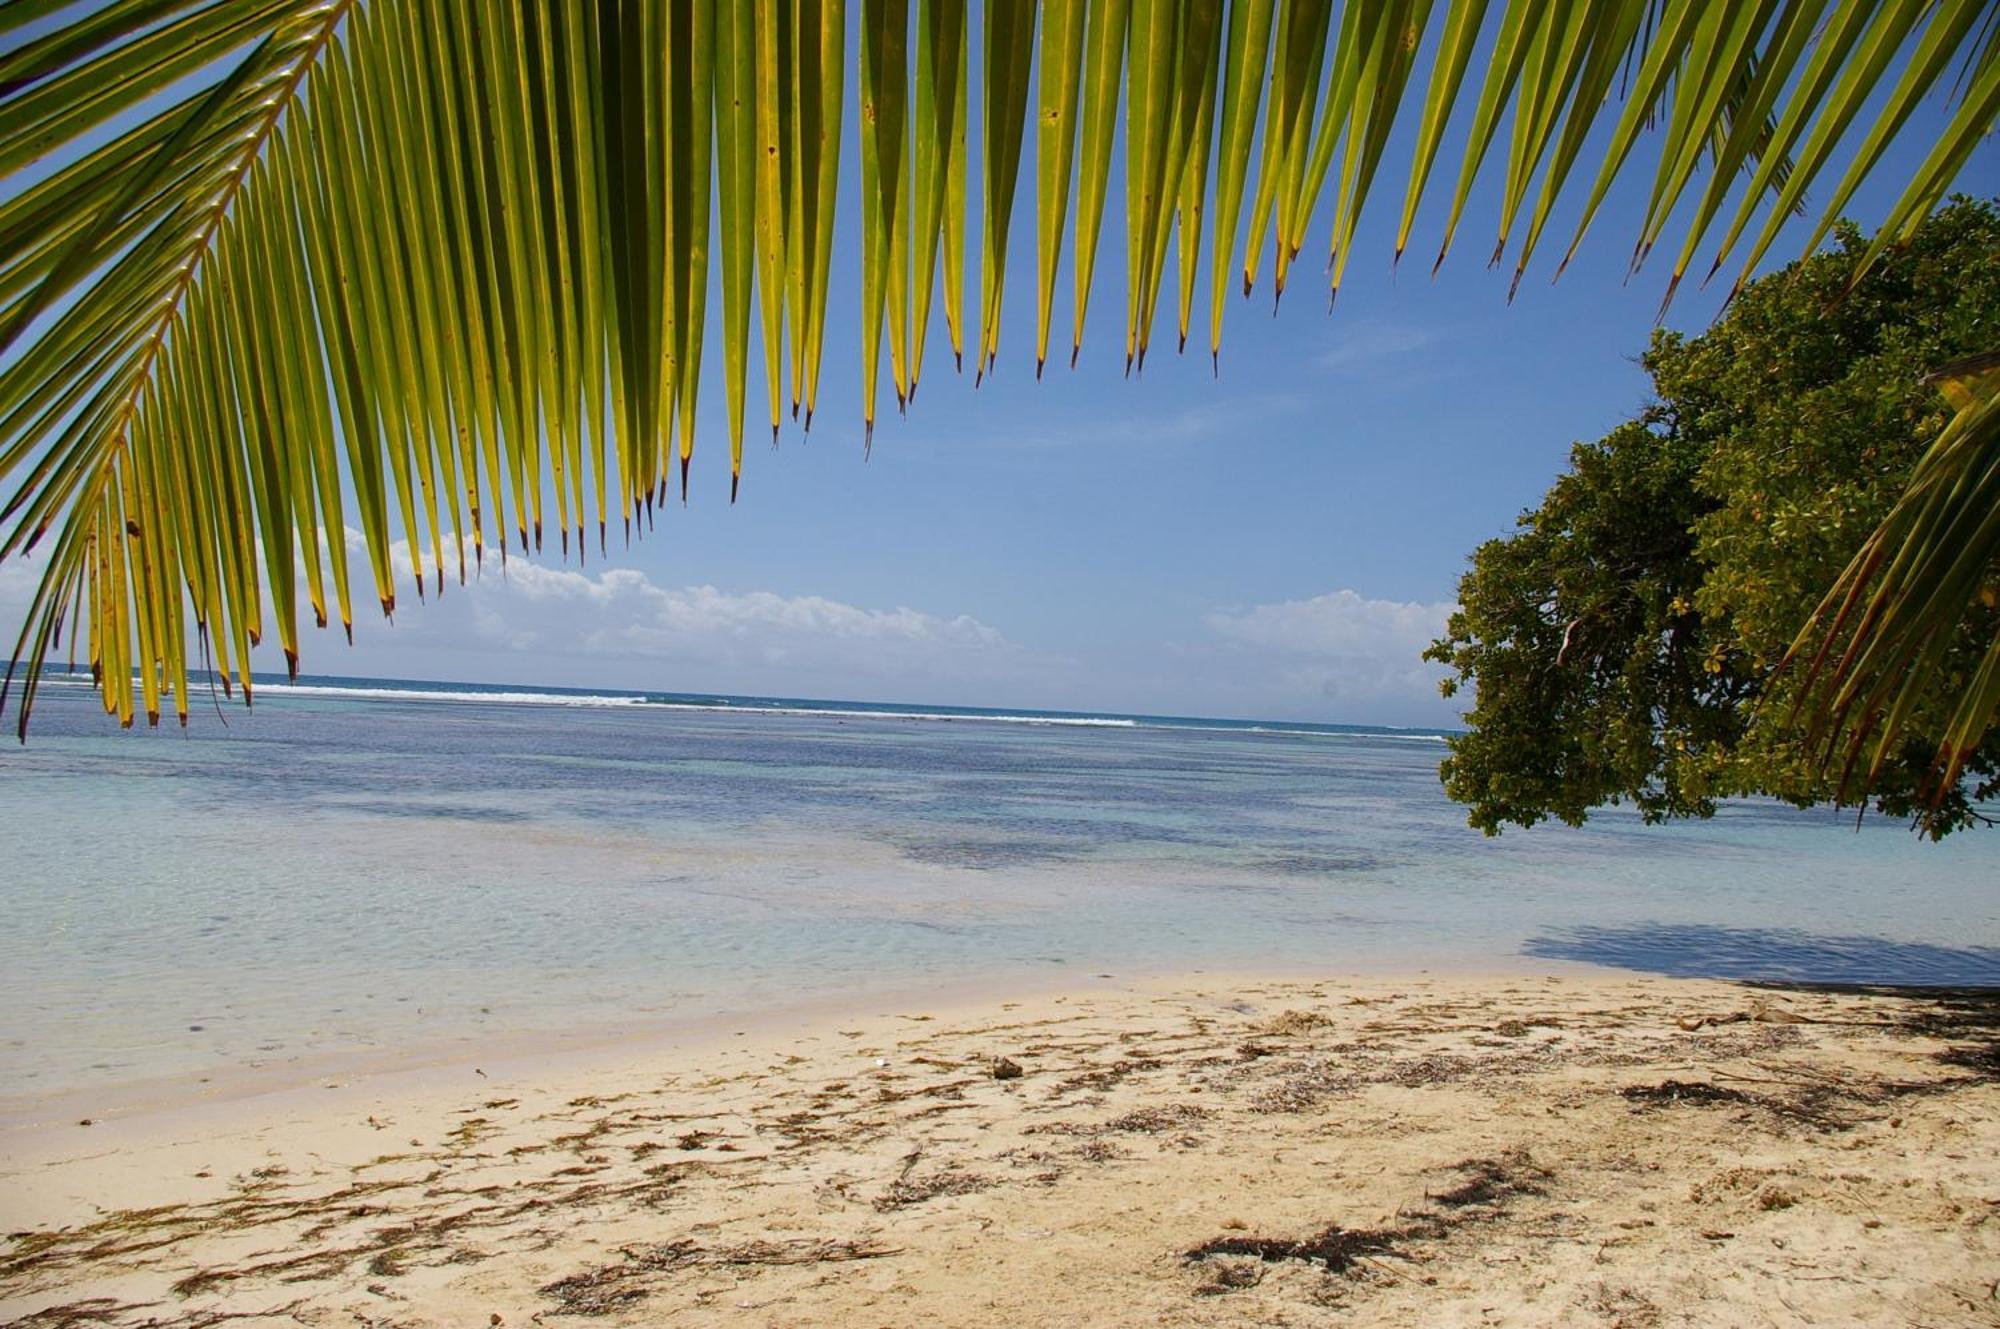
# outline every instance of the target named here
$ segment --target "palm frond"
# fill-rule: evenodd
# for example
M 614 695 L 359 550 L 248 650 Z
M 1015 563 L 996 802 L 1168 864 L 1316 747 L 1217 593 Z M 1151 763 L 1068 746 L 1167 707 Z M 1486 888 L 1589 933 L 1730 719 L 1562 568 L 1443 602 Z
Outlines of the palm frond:
M 1932 377 L 1957 411 L 1919 462 L 1905 494 L 1855 556 L 1794 643 L 1791 656 L 1806 669 L 1801 703 L 1811 707 L 1810 728 L 1831 767 L 1839 771 L 1843 798 L 1858 802 L 1904 737 L 1906 718 L 1924 694 L 1932 693 L 1968 604 L 1992 606 L 2000 595 L 2000 353 L 1988 353 L 1945 367 Z M 1978 662 L 1953 680 L 1958 703 L 1946 725 L 1932 773 L 1933 807 L 1957 782 L 1965 763 L 2000 714 L 2000 638 L 1995 638 Z
M 754 320 L 776 437 L 784 399 L 810 425 L 824 359 L 843 137 L 859 143 L 864 411 L 872 424 L 883 341 L 899 402 L 915 394 L 934 309 L 963 352 L 971 85 L 980 88 L 978 375 L 994 368 L 1023 149 L 1034 142 L 1036 365 L 1046 357 L 1066 236 L 1074 275 L 1072 364 L 1080 350 L 1118 137 L 1125 141 L 1126 350 L 1142 362 L 1169 267 L 1177 273 L 1182 343 L 1205 261 L 1214 356 L 1231 274 L 1282 289 L 1322 210 L 1331 213 L 1329 286 L 1336 291 L 1399 121 L 1416 128 L 1394 252 L 1413 239 L 1449 136 L 1460 136 L 1441 226 L 1440 262 L 1481 179 L 1498 176 L 1497 259 L 1512 249 L 1517 282 L 1565 199 L 1581 198 L 1572 253 L 1611 189 L 1657 144 L 1635 262 L 1679 215 L 1689 219 L 1669 285 L 1703 248 L 1753 271 L 1813 185 L 1833 175 L 1820 230 L 1882 164 L 1925 97 L 1955 98 L 1877 244 L 1895 243 L 1942 198 L 2000 112 L 2000 34 L 1981 0 L 1347 0 L 1075 0 L 986 4 L 976 71 L 964 0 L 864 0 L 853 17 L 843 0 L 130 0 L 77 7 L 20 2 L 0 16 L 0 559 L 41 559 L 42 572 L 0 704 L 20 681 L 20 724 L 66 631 L 122 720 L 187 709 L 190 653 L 249 696 L 251 651 L 270 629 L 296 667 L 302 613 L 352 632 L 357 576 L 393 614 L 392 546 L 407 544 L 419 597 L 515 549 L 608 547 L 608 527 L 650 526 L 678 468 L 684 494 L 707 347 L 710 251 L 720 262 L 720 365 L 737 491 Z M 1996 387 L 1983 378 L 1859 577 L 1892 576 L 1846 609 L 1875 639 L 1969 591 L 1972 564 L 1925 555 L 1941 530 L 1979 537 Z M 1961 734 L 1991 719 L 1998 665 L 1971 683 Z M 1846 694 L 1842 714 L 1896 718 L 1892 699 Z M 1846 661 L 1856 679 L 1900 656 L 1886 646 Z M 358 528 L 366 572 L 349 569 L 346 526 Z M 859 116 L 847 121 L 849 58 L 858 67 Z

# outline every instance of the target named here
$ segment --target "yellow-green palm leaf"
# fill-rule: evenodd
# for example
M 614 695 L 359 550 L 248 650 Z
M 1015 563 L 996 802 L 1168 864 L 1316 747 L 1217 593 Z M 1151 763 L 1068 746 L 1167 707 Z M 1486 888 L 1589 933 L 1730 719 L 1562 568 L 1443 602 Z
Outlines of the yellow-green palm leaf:
M 357 581 L 394 613 L 392 546 L 406 543 L 419 596 L 556 532 L 561 549 L 652 522 L 678 463 L 684 487 L 704 362 L 711 241 L 720 247 L 722 385 L 732 432 L 742 433 L 754 312 L 775 427 L 784 383 L 810 421 L 827 339 L 843 133 L 857 135 L 864 306 L 857 319 L 869 383 L 885 330 L 898 395 L 916 387 L 942 247 L 943 314 L 957 349 L 965 311 L 969 85 L 979 87 L 982 263 L 977 368 L 992 368 L 1023 148 L 1036 154 L 1036 356 L 1045 353 L 1062 243 L 1071 234 L 1078 343 L 1117 135 L 1126 141 L 1127 350 L 1143 351 L 1173 245 L 1184 337 L 1206 229 L 1215 344 L 1226 272 L 1255 276 L 1268 249 L 1279 284 L 1330 195 L 1336 281 L 1400 119 L 1416 131 L 1394 251 L 1410 239 L 1432 184 L 1448 197 L 1441 256 L 1479 180 L 1498 190 L 1502 249 L 1526 266 L 1559 199 L 1581 196 L 1580 240 L 1613 179 L 1641 171 L 1653 184 L 1634 252 L 1642 258 L 1695 193 L 1672 279 L 1698 255 L 1750 271 L 1817 182 L 1837 209 L 1874 173 L 1924 97 L 1953 97 L 1878 243 L 1906 234 L 1943 195 L 2000 112 L 2000 26 L 1981 0 L 1080 0 L 1062 5 L 830 0 L 117 0 L 91 7 L 18 0 L 0 12 L 0 560 L 34 560 L 42 576 L 9 672 L 23 726 L 43 667 L 65 649 L 94 669 L 113 714 L 187 712 L 191 659 L 249 695 L 251 649 L 270 630 L 296 665 L 302 613 L 351 629 Z M 1925 643 L 1992 582 L 1996 381 L 1976 374 L 1958 381 L 1963 407 L 1905 502 L 1829 605 L 1822 675 L 1838 684 L 1824 719 L 1841 733 L 1893 734 L 1898 710 L 1880 680 L 1926 664 Z M 1967 687 L 1953 743 L 1966 748 L 2000 705 L 2000 654 Z M 863 114 L 847 116 L 850 67 L 862 70 Z M 347 527 L 358 528 L 365 569 L 349 569 Z M 985 66 L 966 68 L 974 22 Z

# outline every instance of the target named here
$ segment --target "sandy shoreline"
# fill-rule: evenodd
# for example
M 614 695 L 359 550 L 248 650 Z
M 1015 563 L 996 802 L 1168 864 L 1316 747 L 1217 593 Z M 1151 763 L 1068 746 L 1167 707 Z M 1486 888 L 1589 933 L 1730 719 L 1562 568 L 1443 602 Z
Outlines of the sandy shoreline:
M 951 1004 L 914 1002 L 851 1018 L 823 1015 L 564 1055 L 411 1069 L 9 1133 L 0 1171 L 0 1323 L 34 1326 L 254 1323 L 403 1326 L 479 1324 L 1314 1324 L 2000 1324 L 2000 996 L 1826 993 L 1635 977 L 1270 979 L 1193 976 Z

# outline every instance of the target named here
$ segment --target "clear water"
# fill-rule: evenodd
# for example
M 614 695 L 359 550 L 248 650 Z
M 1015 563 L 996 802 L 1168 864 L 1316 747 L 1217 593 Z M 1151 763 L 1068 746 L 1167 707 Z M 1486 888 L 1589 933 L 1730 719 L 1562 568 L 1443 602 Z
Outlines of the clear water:
M 967 713 L 929 719 L 844 705 L 470 691 L 453 699 L 401 684 L 266 692 L 252 714 L 202 715 L 189 730 L 120 733 L 81 687 L 45 688 L 30 744 L 0 753 L 0 1070 L 12 1094 L 42 1093 L 359 1052 L 466 1045 L 508 1034 L 606 1031 L 881 989 L 1189 970 L 1500 970 L 1582 961 L 1674 972 L 1861 982 L 2000 983 L 2000 832 L 1924 845 L 1898 825 L 1743 803 L 1705 824 L 1650 828 L 1615 810 L 1588 826 L 1480 837 L 1437 789 L 1438 742 L 1409 735 L 1189 722 L 1029 723 Z

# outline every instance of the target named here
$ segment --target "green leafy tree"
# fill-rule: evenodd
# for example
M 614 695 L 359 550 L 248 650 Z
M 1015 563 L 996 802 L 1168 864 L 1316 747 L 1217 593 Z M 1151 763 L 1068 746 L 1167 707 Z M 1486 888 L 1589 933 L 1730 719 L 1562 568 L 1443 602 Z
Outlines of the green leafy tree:
M 2000 212 L 1986 202 L 1955 200 L 1849 289 L 1865 237 L 1843 227 L 1838 247 L 1750 285 L 1721 322 L 1699 337 L 1660 332 L 1643 359 L 1658 399 L 1635 420 L 1573 450 L 1571 466 L 1512 535 L 1480 546 L 1460 587 L 1461 608 L 1426 656 L 1454 668 L 1446 692 L 1476 685 L 1470 732 L 1455 740 L 1442 772 L 1447 790 L 1487 833 L 1552 817 L 1579 824 L 1594 807 L 1631 800 L 1649 820 L 1712 814 L 1717 798 L 1764 792 L 1801 805 L 1843 799 L 1842 766 L 1819 761 L 1827 739 L 1804 730 L 1795 715 L 1807 664 L 1785 661 L 1801 624 L 1905 490 L 1915 466 L 1953 416 L 1945 399 L 1921 381 L 1930 368 L 1992 343 L 2000 317 Z M 1874 780 L 1873 797 L 1883 812 L 1915 816 L 1935 836 L 1982 819 L 1974 804 L 2000 792 L 2000 740 L 1990 734 L 1964 763 L 1970 778 L 1937 788 L 1936 752 L 1955 705 L 2000 623 L 1994 609 L 2000 566 L 1988 563 L 1983 600 L 1961 621 Z

